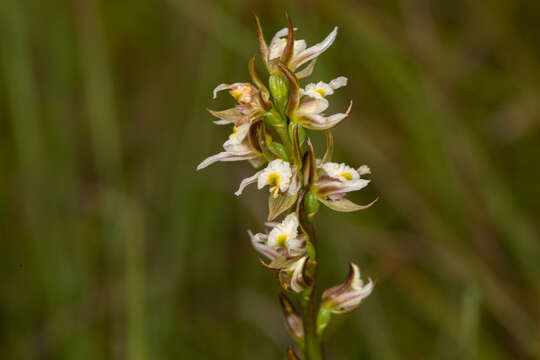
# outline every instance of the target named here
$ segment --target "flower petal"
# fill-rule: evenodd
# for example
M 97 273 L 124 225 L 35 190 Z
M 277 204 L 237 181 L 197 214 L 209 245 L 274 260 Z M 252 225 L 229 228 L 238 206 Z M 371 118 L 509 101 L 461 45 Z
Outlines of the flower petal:
M 209 157 L 204 160 L 197 166 L 197 171 L 207 167 L 212 164 L 219 161 L 225 161 L 223 162 L 232 161 L 236 161 L 247 160 L 252 159 L 257 157 L 257 155 L 251 151 L 239 152 L 232 152 L 224 151 Z
M 328 108 L 329 101 L 322 97 L 318 98 L 310 97 L 309 98 L 305 98 L 301 101 L 297 110 L 298 114 L 319 114 L 323 112 Z
M 221 120 L 215 121 L 214 122 L 215 124 L 222 125 L 226 124 L 235 123 L 243 118 L 244 116 L 240 110 L 236 108 L 233 108 L 221 111 L 216 111 L 209 109 L 206 110 L 212 115 Z
M 296 73 L 297 78 L 300 79 L 307 77 L 311 75 L 314 69 L 316 62 L 317 59 L 315 58 L 305 67 L 301 70 L 297 72 Z
M 331 128 L 337 125 L 349 115 L 352 107 L 352 100 L 350 105 L 346 112 L 347 113 L 340 113 L 332 115 L 328 117 L 318 114 L 309 114 L 305 113 L 299 114 L 300 121 L 303 126 L 309 129 L 316 130 L 326 130 Z
M 217 96 L 217 93 L 221 91 L 231 89 L 236 86 L 242 85 L 243 83 L 238 82 L 238 83 L 229 84 L 225 83 L 223 83 L 217 86 L 213 91 L 213 96 L 214 100 Z
M 318 198 L 322 203 L 331 209 L 336 211 L 343 212 L 351 212 L 355 211 L 364 210 L 372 206 L 378 199 L 378 198 L 366 205 L 359 205 L 345 198 L 338 200 L 327 200 L 323 198 Z
M 300 53 L 295 55 L 290 65 L 291 69 L 295 69 L 310 60 L 318 56 L 331 46 L 332 43 L 334 42 L 337 35 L 338 28 L 336 26 L 331 33 L 321 42 L 305 50 Z
M 256 182 L 260 172 L 258 172 L 253 175 L 253 176 L 246 178 L 240 182 L 239 188 L 235 193 L 236 196 L 240 196 L 242 193 L 245 187 L 250 184 Z

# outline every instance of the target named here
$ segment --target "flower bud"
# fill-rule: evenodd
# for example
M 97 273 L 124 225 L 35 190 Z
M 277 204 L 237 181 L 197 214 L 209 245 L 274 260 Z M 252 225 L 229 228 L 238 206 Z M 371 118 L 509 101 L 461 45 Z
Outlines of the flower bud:
M 310 287 L 313 281 L 312 277 L 308 274 L 307 270 L 308 264 L 313 265 L 308 262 L 309 258 L 308 256 L 303 256 L 291 264 L 284 267 L 282 267 L 278 273 L 278 280 L 281 286 L 284 290 L 291 291 L 299 293 Z
M 324 332 L 331 319 L 332 313 L 324 308 L 325 307 L 321 306 L 318 313 L 317 318 L 317 333 L 320 337 Z
M 360 277 L 360 270 L 355 264 L 349 263 L 349 273 L 348 277 L 344 283 L 330 288 L 325 291 L 322 296 L 322 306 L 329 312 L 337 314 L 346 313 L 352 311 L 360 304 L 362 300 L 370 294 L 374 286 L 374 285 L 370 278 L 368 283 L 364 285 L 364 284 Z
M 274 141 L 269 146 L 270 151 L 279 158 L 280 158 L 286 161 L 290 161 L 290 159 L 286 149 L 285 148 L 282 144 Z
M 288 83 L 284 76 L 280 74 L 271 74 L 269 80 L 269 85 L 270 91 L 274 99 L 274 102 L 279 112 L 283 113 L 287 105 L 289 89 L 288 88 Z
M 279 127 L 284 126 L 284 120 L 275 109 L 272 109 L 272 110 L 266 113 L 265 116 L 265 123 L 271 126 L 275 127 Z
M 286 296 L 282 292 L 280 295 L 280 302 L 285 320 L 285 324 L 290 334 L 295 341 L 302 343 L 304 339 L 304 333 L 303 322 L 302 318 L 299 314 L 295 309 L 292 304 Z
M 305 214 L 309 217 L 313 217 L 317 212 L 320 206 L 319 201 L 319 199 L 310 191 L 304 196 L 303 203 Z
M 288 357 L 288 360 L 300 360 L 300 359 L 295 353 L 292 347 L 290 346 L 289 345 L 287 353 Z

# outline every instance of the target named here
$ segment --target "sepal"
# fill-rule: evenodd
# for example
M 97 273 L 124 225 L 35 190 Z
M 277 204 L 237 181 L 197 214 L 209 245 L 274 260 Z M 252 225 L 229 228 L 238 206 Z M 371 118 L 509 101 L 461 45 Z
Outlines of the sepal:
M 282 309 L 286 326 L 291 336 L 295 341 L 299 343 L 303 343 L 304 339 L 304 330 L 302 317 L 300 315 L 296 310 L 293 305 L 290 301 L 285 295 L 286 294 L 280 293 L 280 302 Z
M 357 308 L 361 301 L 365 298 L 372 292 L 374 285 L 370 278 L 367 284 L 366 284 L 361 280 L 359 267 L 353 263 L 349 263 L 349 273 L 345 282 L 339 285 L 330 288 L 325 291 L 322 296 L 322 306 L 328 311 L 335 314 L 338 314 L 350 312 Z
M 359 205 L 345 198 L 343 198 L 336 200 L 328 200 L 320 197 L 319 199 L 324 205 L 333 210 L 340 212 L 351 212 L 363 210 L 370 208 L 378 199 L 378 198 L 366 205 Z
M 297 77 L 289 70 L 285 64 L 281 63 L 278 66 L 285 76 L 289 82 L 289 97 L 286 112 L 287 116 L 292 116 L 298 108 L 300 97 L 300 88 Z
M 285 148 L 282 144 L 275 141 L 271 142 L 268 147 L 271 152 L 277 157 L 282 159 L 288 162 L 290 161 L 290 159 L 286 149 Z
M 281 214 L 291 208 L 295 203 L 297 199 L 298 195 L 297 193 L 292 195 L 287 193 L 275 197 L 270 193 L 268 204 L 269 204 L 269 212 L 268 216 L 267 221 L 272 221 Z
M 288 14 L 286 13 L 287 22 L 288 28 L 287 39 L 287 43 L 281 55 L 281 59 L 280 59 L 283 64 L 288 65 L 292 58 L 294 54 L 294 28 L 292 24 L 291 20 Z
M 278 274 L 278 280 L 281 286 L 284 290 L 299 293 L 306 289 L 310 287 L 312 283 L 312 277 L 308 274 L 307 269 L 309 262 L 309 257 L 305 255 L 286 266 L 282 267 Z
M 262 29 L 259 18 L 255 16 L 257 32 L 257 35 L 259 47 L 259 51 L 262 59 L 268 71 L 270 71 L 270 69 L 267 61 L 268 55 L 268 46 L 264 38 L 263 30 Z
M 334 144 L 333 135 L 331 131 L 326 129 L 325 133 L 326 141 L 326 148 L 325 152 L 321 161 L 321 164 L 323 164 L 331 161 L 332 159 L 334 148 Z
M 300 360 L 300 359 L 295 353 L 291 345 L 290 347 L 289 345 L 287 353 L 288 359 L 289 360 Z

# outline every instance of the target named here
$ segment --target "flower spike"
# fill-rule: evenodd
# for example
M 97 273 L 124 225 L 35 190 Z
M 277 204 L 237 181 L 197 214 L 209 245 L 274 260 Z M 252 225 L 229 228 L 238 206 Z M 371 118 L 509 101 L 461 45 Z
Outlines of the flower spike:
M 328 289 L 322 294 L 322 306 L 328 311 L 332 313 L 338 314 L 350 312 L 357 308 L 361 301 L 365 298 L 372 292 L 374 285 L 371 279 L 369 279 L 367 284 L 364 284 L 360 277 L 360 271 L 357 265 L 349 262 L 349 275 L 344 283 Z
M 334 140 L 330 129 L 348 117 L 352 107 L 352 101 L 344 113 L 326 114 L 330 105 L 329 98 L 339 89 L 347 85 L 348 79 L 341 75 L 327 82 L 321 81 L 301 85 L 300 80 L 312 74 L 318 57 L 331 46 L 337 35 L 337 26 L 319 43 L 309 48 L 304 40 L 296 40 L 298 33 L 287 13 L 287 26 L 276 32 L 268 44 L 265 40 L 259 17 L 255 16 L 259 53 L 268 72 L 268 78 L 260 76 L 256 69 L 255 56 L 250 59 L 248 65 L 251 82 L 236 82 L 219 84 L 213 91 L 213 99 L 222 91 L 227 91 L 235 100 L 234 106 L 224 110 L 209 110 L 216 125 L 232 125 L 232 132 L 223 144 L 223 151 L 207 158 L 198 165 L 198 170 L 218 161 L 248 160 L 257 170 L 250 176 L 242 180 L 235 194 L 239 197 L 248 185 L 256 183 L 258 189 L 268 188 L 268 214 L 265 231 L 258 233 L 247 232 L 262 266 L 275 271 L 275 275 L 284 292 L 279 297 L 287 329 L 302 351 L 304 359 L 322 359 L 324 332 L 334 315 L 353 311 L 374 288 L 373 281 L 362 282 L 359 267 L 349 262 L 349 277 L 341 284 L 328 289 L 320 296 L 317 285 L 319 251 L 316 238 L 314 221 L 322 203 L 331 209 L 343 212 L 362 210 L 372 206 L 378 199 L 365 206 L 356 204 L 346 198 L 347 193 L 362 189 L 371 182 L 364 176 L 372 173 L 366 165 L 354 168 L 342 163 L 333 162 Z M 326 146 L 322 159 L 316 159 L 313 143 L 307 130 L 325 130 Z M 287 353 L 288 360 L 300 360 L 293 348 L 289 347 Z

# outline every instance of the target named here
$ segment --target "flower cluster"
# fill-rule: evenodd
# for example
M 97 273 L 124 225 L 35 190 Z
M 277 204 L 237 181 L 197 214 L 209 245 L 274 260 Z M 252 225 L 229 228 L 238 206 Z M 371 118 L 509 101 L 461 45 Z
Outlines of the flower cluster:
M 220 91 L 227 90 L 237 103 L 233 108 L 220 111 L 208 110 L 217 119 L 214 123 L 220 125 L 232 125 L 232 132 L 223 145 L 224 151 L 209 157 L 199 164 L 197 171 L 217 162 L 248 160 L 258 170 L 251 176 L 241 181 L 235 195 L 240 196 L 248 185 L 256 182 L 258 190 L 268 187 L 269 194 L 268 232 L 249 234 L 253 246 L 263 257 L 260 261 L 265 267 L 275 270 L 281 287 L 292 296 L 298 297 L 295 303 L 303 309 L 299 313 L 288 297 L 282 294 L 281 301 L 288 329 L 295 340 L 302 344 L 309 343 L 307 337 L 314 336 L 319 340 L 332 315 L 352 311 L 372 291 L 373 283 L 364 284 L 357 266 L 350 263 L 350 274 L 346 281 L 325 291 L 319 301 L 315 288 L 317 269 L 316 248 L 312 221 L 321 203 L 333 210 L 347 212 L 366 209 L 375 202 L 363 206 L 354 203 L 345 197 L 347 193 L 365 188 L 371 180 L 363 178 L 370 173 L 369 167 L 363 165 L 356 169 L 345 164 L 331 161 L 333 150 L 333 137 L 330 130 L 350 115 L 352 102 L 344 112 L 327 115 L 329 104 L 328 97 L 347 84 L 347 77 L 340 76 L 326 83 L 321 81 L 300 87 L 299 80 L 312 74 L 317 58 L 331 46 L 337 36 L 337 27 L 321 42 L 309 48 L 304 40 L 295 40 L 295 30 L 287 16 L 288 27 L 278 31 L 267 45 L 259 21 L 256 19 L 260 54 L 264 65 L 269 74 L 268 82 L 264 82 L 255 69 L 255 57 L 248 62 L 251 81 L 217 85 L 213 92 L 214 99 Z M 326 131 L 326 151 L 320 160 L 316 157 L 306 130 Z M 273 222 L 282 213 L 288 213 L 281 222 Z M 310 334 L 307 327 L 317 329 L 317 335 Z M 298 358 L 290 348 L 289 358 Z M 310 319 L 308 313 L 317 314 L 316 319 Z M 310 311 L 314 305 L 319 309 L 315 312 Z M 309 326 L 311 320 L 316 326 Z

